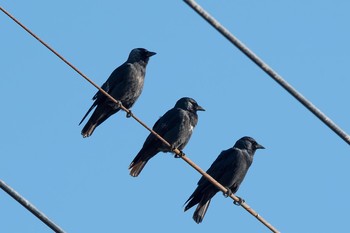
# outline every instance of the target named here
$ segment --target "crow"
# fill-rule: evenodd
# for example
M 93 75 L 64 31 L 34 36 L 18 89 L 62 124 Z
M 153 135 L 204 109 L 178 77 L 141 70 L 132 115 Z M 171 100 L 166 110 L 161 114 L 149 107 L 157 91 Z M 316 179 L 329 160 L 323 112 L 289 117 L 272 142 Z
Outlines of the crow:
M 176 102 L 175 106 L 164 114 L 153 126 L 153 130 L 161 136 L 173 146 L 170 148 L 163 143 L 155 136 L 151 133 L 146 139 L 141 150 L 139 152 L 129 166 L 130 175 L 134 177 L 138 176 L 148 161 L 159 152 L 172 152 L 172 148 L 177 148 L 181 150 L 186 146 L 198 121 L 197 111 L 205 111 L 193 98 L 183 97 Z
M 220 154 L 207 171 L 207 173 L 222 185 L 228 189 L 228 195 L 236 193 L 247 172 L 253 161 L 254 152 L 258 149 L 266 149 L 260 145 L 252 138 L 246 136 L 238 140 L 232 148 L 222 151 Z M 209 206 L 211 199 L 219 190 L 203 176 L 198 182 L 198 186 L 193 193 L 185 203 L 184 211 L 186 211 L 195 205 L 198 204 L 193 216 L 194 221 L 198 224 L 201 223 Z
M 135 48 L 130 53 L 127 61 L 113 71 L 105 83 L 102 85 L 102 89 L 108 93 L 114 98 L 119 101 L 127 108 L 131 108 L 141 94 L 143 88 L 146 69 L 146 67 L 150 57 L 156 54 L 155 52 L 151 52 L 143 48 Z M 99 90 L 92 99 L 94 102 L 81 121 L 79 125 L 83 122 L 89 113 L 96 107 L 96 108 L 92 115 L 82 130 L 81 133 L 84 138 L 91 136 L 97 126 L 98 126 L 112 115 L 120 110 L 119 106 L 113 102 L 102 93 Z

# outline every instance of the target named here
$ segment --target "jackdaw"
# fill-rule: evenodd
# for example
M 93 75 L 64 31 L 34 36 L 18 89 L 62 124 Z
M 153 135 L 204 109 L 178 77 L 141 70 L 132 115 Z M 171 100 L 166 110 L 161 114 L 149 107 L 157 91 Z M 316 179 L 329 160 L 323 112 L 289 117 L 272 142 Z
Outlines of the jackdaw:
M 248 170 L 253 161 L 254 152 L 258 149 L 264 149 L 264 147 L 260 145 L 251 137 L 243 137 L 238 140 L 232 148 L 222 151 L 220 154 L 207 171 L 207 173 L 222 185 L 228 189 L 227 195 L 236 193 Z M 203 176 L 198 182 L 198 186 L 186 202 L 187 204 L 183 210 L 186 211 L 195 205 L 198 204 L 193 216 L 194 221 L 197 223 L 201 223 L 209 206 L 211 199 L 219 190 Z
M 156 54 L 155 52 L 151 52 L 143 48 L 135 48 L 130 53 L 127 61 L 113 71 L 107 80 L 102 86 L 101 88 L 117 100 L 121 101 L 122 105 L 129 109 L 131 108 L 141 94 L 143 88 L 146 69 L 146 67 L 150 57 Z M 108 118 L 120 110 L 119 106 L 113 102 L 102 93 L 99 90 L 92 99 L 94 102 L 81 121 L 79 125 L 83 122 L 92 109 L 96 108 L 92 115 L 82 130 L 81 133 L 84 138 L 91 135 L 97 126 L 98 126 Z
M 205 111 L 193 98 L 183 97 L 176 102 L 175 106 L 164 114 L 153 126 L 153 130 L 161 136 L 172 145 L 172 148 L 177 148 L 181 150 L 186 146 L 192 134 L 192 132 L 198 121 L 197 111 Z M 171 152 L 173 150 L 160 141 L 157 137 L 150 133 L 146 139 L 141 150 L 139 152 L 129 166 L 130 175 L 134 177 L 138 176 L 148 161 L 159 152 Z

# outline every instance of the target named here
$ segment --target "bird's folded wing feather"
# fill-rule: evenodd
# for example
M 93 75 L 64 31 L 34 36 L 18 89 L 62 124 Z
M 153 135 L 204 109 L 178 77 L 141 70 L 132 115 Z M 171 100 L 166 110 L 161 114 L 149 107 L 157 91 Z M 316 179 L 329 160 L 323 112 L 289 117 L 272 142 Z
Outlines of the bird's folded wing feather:
M 158 134 L 163 137 L 166 133 L 170 131 L 174 128 L 177 126 L 175 125 L 181 124 L 182 120 L 181 113 L 178 109 L 173 108 L 166 112 L 163 116 L 159 118 L 155 124 L 154 123 L 153 130 Z M 147 138 L 145 144 L 150 144 L 155 142 L 153 141 L 158 141 L 157 137 L 155 136 L 151 133 Z
M 233 149 L 232 148 L 227 150 L 222 151 L 215 161 L 212 164 L 207 171 L 207 173 L 219 182 L 221 181 L 221 179 L 230 168 L 230 173 L 234 172 L 236 166 L 235 159 L 235 153 L 237 153 L 238 152 Z M 198 185 L 207 185 L 209 181 L 204 177 L 203 177 L 198 181 Z
M 120 87 L 125 86 L 125 84 L 130 75 L 131 65 L 126 63 L 124 63 L 124 64 L 115 69 L 111 74 L 107 80 L 101 87 L 103 90 L 110 94 L 112 90 L 117 89 Z M 94 95 L 93 100 L 95 100 L 105 98 L 105 95 L 99 91 Z

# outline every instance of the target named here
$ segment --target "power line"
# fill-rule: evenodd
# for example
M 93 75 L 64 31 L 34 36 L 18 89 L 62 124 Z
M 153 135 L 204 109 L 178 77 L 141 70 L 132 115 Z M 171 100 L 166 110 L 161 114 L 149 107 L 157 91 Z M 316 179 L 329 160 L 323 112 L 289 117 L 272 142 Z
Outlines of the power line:
M 54 231 L 57 233 L 64 233 L 66 232 L 51 220 L 42 212 L 39 210 L 27 200 L 12 188 L 5 183 L 4 181 L 0 180 L 0 188 L 2 189 L 9 195 L 23 206 L 34 215 Z
M 215 186 L 225 194 L 229 191 L 223 186 L 203 170 L 185 155 L 183 152 L 176 148 L 173 148 L 172 145 L 163 138 L 149 127 L 142 121 L 137 117 L 128 109 L 124 107 L 120 101 L 116 100 L 110 95 L 101 88 L 69 62 L 65 58 L 59 54 L 52 48 L 37 36 L 26 27 L 14 17 L 0 6 L 0 10 L 2 11 L 26 31 L 35 38 L 47 48 L 73 69 L 85 79 L 116 104 L 131 117 L 134 119 L 149 131 L 153 134 L 166 145 L 176 154 L 207 179 Z M 273 232 L 280 232 L 275 228 L 255 211 L 245 202 L 240 205 L 245 209 Z M 229 197 L 237 202 L 242 201 L 238 197 L 233 194 L 232 193 Z
M 279 84 L 288 92 L 293 96 L 303 105 L 317 117 L 347 143 L 350 145 L 350 136 L 338 126 L 328 117 L 294 88 L 286 81 L 275 71 L 270 67 L 261 59 L 247 47 L 237 38 L 232 34 L 213 17 L 207 12 L 199 5 L 193 0 L 183 0 L 203 18 L 234 45 L 273 79 Z

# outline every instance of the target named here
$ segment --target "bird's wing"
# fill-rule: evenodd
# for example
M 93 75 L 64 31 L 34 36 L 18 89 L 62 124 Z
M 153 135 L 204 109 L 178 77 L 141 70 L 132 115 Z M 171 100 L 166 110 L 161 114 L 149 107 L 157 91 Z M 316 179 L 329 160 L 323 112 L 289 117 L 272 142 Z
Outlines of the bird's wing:
M 217 170 L 220 169 L 219 176 L 214 175 L 217 181 L 224 186 L 230 188 L 233 194 L 237 191 L 247 172 L 249 168 L 250 164 L 248 160 L 246 152 L 236 148 L 232 148 L 228 150 L 227 155 L 223 161 L 221 162 L 221 166 L 215 169 L 215 172 L 218 173 Z
M 182 120 L 181 114 L 182 114 L 180 110 L 176 108 L 173 108 L 168 111 L 161 117 L 160 117 L 154 125 L 152 129 L 158 134 L 163 137 L 166 133 L 170 131 L 178 125 L 181 124 Z M 158 141 L 160 145 L 161 143 L 156 136 L 155 136 L 151 133 L 147 138 L 145 142 L 145 146 L 150 145 L 154 146 L 155 141 Z
M 222 151 L 216 159 L 212 164 L 207 171 L 207 173 L 219 182 L 221 182 L 223 176 L 224 176 L 227 171 L 232 169 L 235 170 L 237 166 L 235 164 L 235 155 L 237 152 L 235 149 L 231 148 L 230 149 Z M 209 181 L 204 177 L 203 177 L 198 181 L 198 185 L 207 185 Z
M 112 90 L 117 89 L 120 87 L 125 86 L 126 81 L 129 79 L 130 72 L 131 68 L 131 64 L 127 63 L 124 63 L 113 71 L 107 80 L 101 87 L 103 90 L 110 94 Z M 94 96 L 93 99 L 98 101 L 101 99 L 105 99 L 106 97 L 102 92 L 98 91 Z
M 154 135 L 151 132 L 146 139 L 140 151 L 132 162 L 131 164 L 133 164 L 140 160 L 140 158 L 147 158 L 153 156 L 160 151 L 162 151 L 163 145 L 162 147 L 162 142 Z M 172 126 L 180 123 L 178 123 L 180 119 L 179 118 L 178 110 L 173 108 L 165 113 L 162 117 L 160 117 L 154 125 L 153 130 L 163 137 L 165 133 L 169 130 L 171 130 Z
M 129 78 L 131 66 L 127 63 L 125 63 L 120 66 L 114 70 L 107 80 L 101 87 L 103 90 L 110 94 L 112 90 L 117 89 L 124 86 L 128 78 Z M 94 100 L 94 102 L 84 116 L 79 125 L 83 122 L 90 112 L 100 103 L 105 101 L 107 97 L 100 91 L 96 91 L 98 92 L 93 96 L 92 100 Z M 114 96 L 114 98 L 118 99 L 118 96 Z
M 167 132 L 171 130 L 173 128 L 181 124 L 182 120 L 182 114 L 183 114 L 181 110 L 176 108 L 173 108 L 168 111 L 160 118 L 157 121 L 154 125 L 153 128 L 153 130 L 157 132 L 158 134 L 163 135 Z

